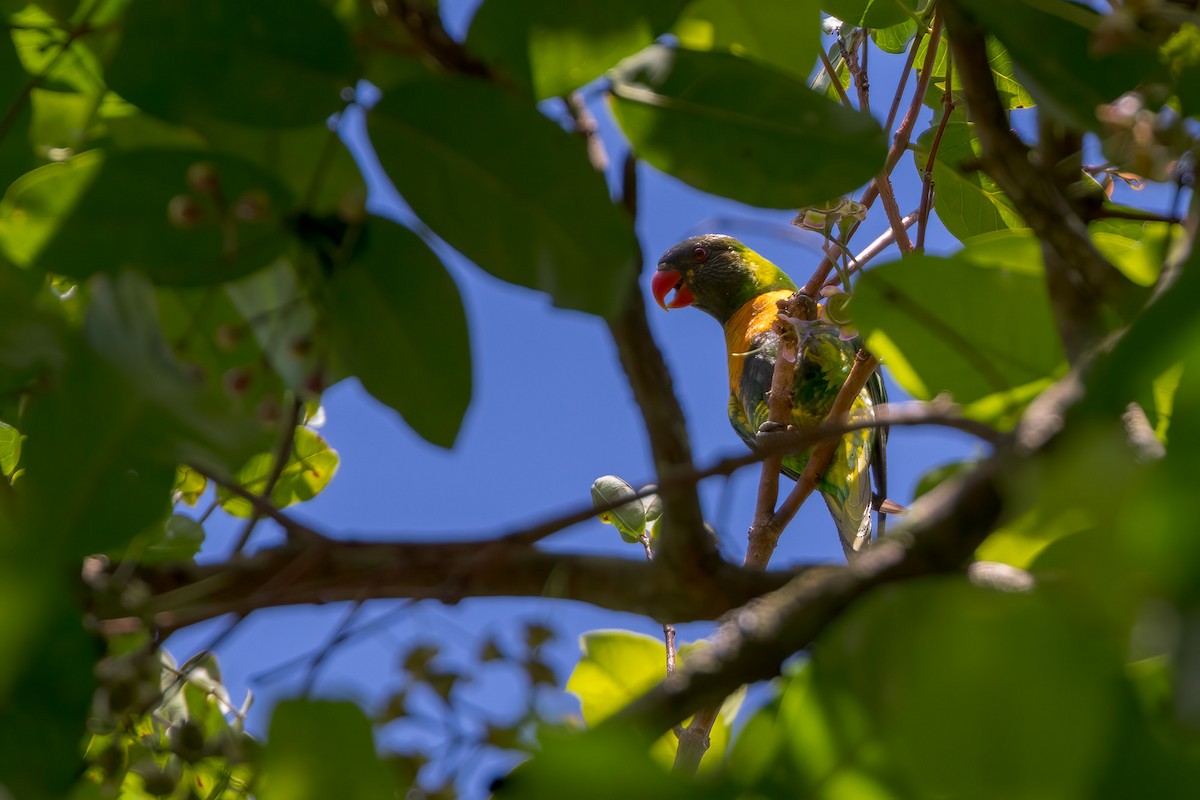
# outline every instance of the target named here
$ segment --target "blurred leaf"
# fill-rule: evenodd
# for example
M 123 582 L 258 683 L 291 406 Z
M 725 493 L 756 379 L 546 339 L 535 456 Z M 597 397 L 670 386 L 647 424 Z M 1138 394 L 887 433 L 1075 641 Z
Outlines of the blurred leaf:
M 7 128 L 0 137 L 0 189 L 5 189 L 19 176 L 35 166 L 35 161 L 28 134 L 32 116 L 29 105 L 15 106 L 32 77 L 24 71 L 10 35 L 0 36 L 0 106 L 6 115 L 11 107 L 16 112 L 11 120 L 6 120 Z
M 199 285 L 224 282 L 262 267 L 278 256 L 287 241 L 279 220 L 292 203 L 290 195 L 271 175 L 243 162 L 227 157 L 188 151 L 88 151 L 65 162 L 46 165 L 22 177 L 0 202 L 0 249 L 19 266 L 34 267 L 81 279 L 103 271 L 115 272 L 125 266 L 142 270 L 158 284 Z M 187 173 L 198 165 L 212 166 L 229 209 L 221 213 L 211 197 L 189 191 Z M 177 205 L 186 202 L 192 211 L 181 218 Z M 255 209 L 241 209 L 253 197 Z
M 640 499 L 636 498 L 636 491 L 626 482 L 617 476 L 607 475 L 596 479 L 591 486 L 591 495 L 594 507 L 599 508 L 621 504 L 600 513 L 599 517 L 602 522 L 615 526 L 625 542 L 636 543 L 645 533 L 647 520 L 645 507 Z
M 22 435 L 16 428 L 4 422 L 0 422 L 0 474 L 6 477 L 11 477 L 20 459 Z
M 992 231 L 1025 228 L 1024 223 L 1011 201 L 991 178 L 979 169 L 962 171 L 961 162 L 977 160 L 982 150 L 973 132 L 973 123 L 951 120 L 945 127 L 933 165 L 933 179 L 935 183 L 934 210 L 949 232 L 961 241 Z M 917 171 L 923 172 L 937 129 L 936 124 L 920 136 L 913 151 Z
M 594 727 L 666 677 L 665 642 L 644 635 L 618 630 L 586 632 L 580 639 L 583 655 L 567 681 L 566 690 L 580 699 L 583 717 L 589 727 Z M 740 691 L 727 700 L 710 734 L 711 744 L 701 763 L 701 771 L 716 769 L 729 745 L 731 722 L 742 699 Z M 668 733 L 655 742 L 651 752 L 661 765 L 671 766 L 678 742 L 673 733 Z M 677 664 L 681 669 L 690 652 L 697 653 L 699 643 L 691 645 L 680 645 L 677 650 Z
M 570 797 L 579 800 L 609 800 L 614 797 L 652 797 L 656 800 L 705 800 L 731 797 L 730 788 L 717 783 L 702 783 L 687 779 L 680 773 L 670 771 L 647 754 L 641 736 L 632 731 L 606 728 L 601 730 L 572 735 L 550 730 L 544 733 L 539 754 L 499 781 L 493 792 L 498 800 L 538 799 L 552 797 Z
M 284 508 L 295 503 L 310 500 L 324 488 L 332 478 L 339 464 L 338 455 L 319 434 L 304 426 L 295 428 L 294 441 L 285 466 L 270 495 L 270 501 L 278 508 Z M 274 467 L 275 458 L 273 453 L 263 453 L 253 457 L 235 473 L 234 480 L 249 492 L 261 494 Z M 219 487 L 218 492 L 222 508 L 232 516 L 245 518 L 252 515 L 254 509 L 249 502 Z
M 747 4 L 736 0 L 695 0 L 688 4 L 673 29 L 681 47 L 693 50 L 720 50 L 774 67 L 802 81 L 807 80 L 817 59 L 820 44 L 818 0 L 761 0 Z
M 276 706 L 272 717 L 266 745 L 261 757 L 261 775 L 255 795 L 262 800 L 328 800 L 332 798 L 392 798 L 397 791 L 391 773 L 378 758 L 370 724 L 362 709 L 354 703 L 298 700 L 286 700 Z
M 590 0 L 562 3 L 557 0 L 485 0 L 473 17 L 466 45 L 492 66 L 503 71 L 524 87 L 530 88 L 537 100 L 564 95 L 601 75 L 620 60 L 650 44 L 671 26 L 686 0 L 645 3 L 638 0 Z
M 1182 232 L 1180 226 L 1167 223 L 1110 218 L 1093 221 L 1088 227 L 1093 241 L 1100 252 L 1129 279 L 1140 286 L 1153 286 L 1157 280 L 1173 244 L 1181 240 Z
M 908 796 L 888 789 L 863 769 L 859 755 L 866 751 L 863 740 L 849 738 L 847 729 L 854 727 L 855 721 L 837 717 L 837 709 L 823 701 L 812 670 L 806 665 L 774 683 L 772 701 L 751 716 L 735 740 L 729 756 L 729 774 L 740 786 L 758 795 L 769 797 L 804 796 L 832 800 L 843 797 L 884 800 Z M 886 782 L 895 787 L 896 775 Z
M 453 446 L 471 397 L 471 361 L 465 313 L 456 285 L 439 260 L 414 233 L 390 221 L 372 216 L 361 231 L 361 244 L 346 263 L 335 265 L 324 300 L 333 346 L 348 372 L 358 377 L 366 390 L 396 410 L 424 438 L 443 447 Z
M 323 352 L 316 345 L 317 331 L 316 311 L 306 288 L 300 283 L 293 259 L 278 259 L 267 267 L 223 287 L 234 308 L 234 316 L 227 318 L 241 331 L 248 329 L 247 341 L 230 352 L 230 358 L 246 357 L 243 368 L 259 353 L 287 388 L 311 398 L 317 383 L 322 388 L 332 382 L 331 377 L 324 374 Z M 248 372 L 252 379 L 246 398 L 258 401 L 279 398 L 274 377 L 265 370 L 255 371 Z M 236 361 L 225 368 L 238 369 Z M 220 335 L 219 325 L 215 332 Z
M 69 599 L 69 589 L 50 578 L 46 586 L 60 591 L 47 613 L 39 615 L 35 636 L 19 643 L 18 659 L 24 663 L 10 692 L 0 683 L 0 778 L 10 797 L 34 800 L 48 800 L 65 796 L 84 766 L 79 744 L 86 732 L 85 724 L 96 684 L 94 670 L 100 651 L 97 640 L 83 628 L 78 611 Z M 34 595 L 22 598 L 18 607 L 25 614 Z M 19 642 L 6 641 L 0 631 L 0 640 L 6 647 Z
M 201 524 L 191 517 L 177 514 L 171 516 L 157 536 L 146 543 L 145 547 L 136 559 L 139 563 L 148 564 L 186 562 L 191 561 L 199 551 L 205 539 L 205 532 Z
M 888 364 L 896 381 L 917 399 L 928 400 L 942 392 L 949 392 L 957 403 L 968 403 L 1056 375 L 1066 363 L 1038 268 L 977 261 L 964 252 L 946 258 L 918 255 L 874 268 L 863 275 L 856 288 L 850 308 L 872 351 Z
M 915 500 L 928 493 L 944 482 L 967 472 L 977 465 L 978 460 L 974 459 L 955 461 L 933 467 L 920 476 L 913 491 L 913 499 Z
M 485 270 L 508 282 L 548 292 L 557 305 L 603 315 L 614 314 L 626 296 L 635 259 L 635 241 L 629 216 L 610 201 L 603 177 L 593 170 L 587 160 L 582 140 L 569 134 L 537 112 L 533 106 L 478 80 L 445 77 L 406 84 L 392 91 L 370 112 L 369 127 L 381 162 L 407 203 L 437 234 Z M 480 137 L 477 124 L 487 119 L 488 136 Z
M 1061 0 L 1014 0 L 1001 4 L 988 0 L 963 0 L 964 8 L 1003 44 L 1012 58 L 1019 81 L 1051 114 L 1083 130 L 1098 130 L 1096 109 L 1143 82 L 1159 78 L 1161 70 L 1156 51 L 1148 37 L 1131 27 L 1130 35 L 1111 52 L 1099 53 L 1094 36 L 1103 16 L 1082 5 Z
M 1184 116 L 1195 117 L 1200 114 L 1200 26 L 1191 21 L 1182 23 L 1163 45 L 1160 52 L 1164 61 L 1168 66 L 1174 79 L 1175 90 Z
M 196 123 L 196 129 L 213 152 L 224 153 L 242 160 L 268 172 L 287 187 L 300 206 L 311 215 L 355 211 L 361 216 L 366 194 L 364 179 L 347 145 L 326 122 L 283 130 L 271 130 L 213 119 L 206 119 Z
M 103 70 L 99 59 L 86 43 L 87 36 L 70 36 L 69 26 L 61 23 L 37 5 L 31 3 L 11 18 L 13 23 L 12 38 L 27 74 L 40 76 L 39 85 L 57 92 L 76 92 L 87 96 L 98 97 L 104 90 Z
M 911 18 L 917 5 L 916 0 L 821 0 L 821 6 L 823 10 L 846 23 L 857 27 L 876 28 L 885 28 L 899 24 Z
M 124 18 L 122 46 L 105 74 L 111 89 L 147 112 L 171 121 L 184 122 L 208 116 L 264 127 L 285 128 L 321 122 L 342 106 L 341 90 L 352 85 L 356 76 L 354 49 L 344 28 L 320 0 L 258 0 L 250 4 L 227 0 L 159 0 L 133 3 Z
M 883 131 L 870 115 L 844 108 L 808 89 L 803 83 L 775 71 L 724 53 L 676 50 L 657 45 L 626 61 L 614 72 L 613 113 L 640 158 L 696 188 L 761 207 L 795 208 L 818 203 L 858 187 L 875 175 L 882 166 L 886 153 Z
M 1089 796 L 1093 774 L 1105 764 L 1117 730 L 1118 710 L 1129 689 L 1123 683 L 1121 663 L 1124 642 L 1099 638 L 1051 599 L 1029 594 L 1004 594 L 977 588 L 958 578 L 927 580 L 884 589 L 859 602 L 827 632 L 813 657 L 815 688 L 811 697 L 832 707 L 862 764 L 872 754 L 906 777 L 915 795 L 987 798 Z M 857 730 L 871 737 L 866 741 L 852 738 Z

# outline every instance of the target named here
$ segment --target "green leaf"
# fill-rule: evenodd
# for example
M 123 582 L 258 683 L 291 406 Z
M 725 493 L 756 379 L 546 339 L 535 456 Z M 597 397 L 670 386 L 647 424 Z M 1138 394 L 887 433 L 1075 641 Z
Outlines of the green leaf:
M 187 562 L 192 560 L 199 551 L 205 539 L 205 532 L 202 525 L 194 519 L 180 514 L 170 516 L 158 535 L 146 542 L 144 548 L 136 558 L 139 563 L 148 564 Z
M 681 47 L 693 50 L 720 50 L 771 66 L 800 80 L 807 80 L 817 59 L 820 42 L 819 10 L 817 0 L 762 0 L 750 4 L 732 0 L 696 0 L 688 5 L 673 29 Z
M 467 39 L 467 46 L 492 66 L 503 71 L 523 86 L 529 88 L 537 99 L 564 95 L 598 77 L 620 60 L 647 46 L 669 29 L 687 0 L 646 3 L 635 0 L 588 0 L 564 3 L 553 0 L 485 0 L 476 12 Z
M 725 53 L 678 50 L 657 46 L 623 63 L 614 73 L 613 112 L 639 157 L 696 188 L 761 207 L 794 208 L 816 204 L 859 187 L 881 169 L 887 152 L 883 132 L 872 116 L 836 105 L 787 75 Z
M 586 632 L 580 639 L 583 654 L 567 682 L 566 690 L 580 699 L 583 718 L 590 727 L 594 727 L 666 677 L 665 644 L 651 637 L 622 630 Z M 741 701 L 740 691 L 727 700 L 710 734 L 711 745 L 702 762 L 702 769 L 711 769 L 718 765 L 729 743 L 731 722 Z M 664 767 L 673 764 L 677 741 L 673 734 L 669 733 L 654 743 L 652 754 Z M 704 643 L 678 646 L 677 663 L 681 668 L 690 653 L 695 653 Z
M 323 387 L 330 382 L 324 372 L 322 349 L 313 345 L 317 336 L 316 312 L 310 292 L 300 281 L 292 259 L 278 259 L 267 267 L 223 287 L 235 310 L 233 320 L 239 332 L 250 332 L 244 349 L 235 349 L 229 355 L 235 357 L 241 352 L 250 360 L 249 353 L 259 352 L 286 387 L 310 397 L 317 383 Z M 258 390 L 264 393 L 263 399 L 275 403 L 278 396 L 274 376 L 249 371 L 252 381 L 248 389 L 248 398 L 254 398 Z M 240 369 L 236 364 L 229 364 L 233 369 Z
M 335 265 L 324 299 L 334 349 L 347 371 L 356 376 L 373 396 L 395 409 L 424 438 L 443 447 L 453 446 L 471 397 L 471 362 L 466 318 L 456 285 L 439 260 L 414 233 L 388 220 L 370 217 L 361 233 L 361 243 L 347 263 Z
M 261 776 L 255 795 L 263 800 L 328 800 L 335 797 L 372 799 L 393 797 L 397 790 L 389 771 L 377 756 L 370 723 L 359 705 L 347 702 L 288 700 L 277 705 L 272 716 L 266 745 L 261 757 Z
M 1195 117 L 1200 115 L 1200 27 L 1192 22 L 1184 22 L 1161 47 L 1162 58 L 1171 71 L 1182 113 L 1186 116 Z
M 1147 37 L 1131 26 L 1131 34 L 1110 52 L 1098 52 L 1095 36 L 1104 16 L 1082 5 L 1061 0 L 1012 0 L 1003 4 L 991 0 L 964 0 L 962 6 L 1008 49 L 1020 82 L 1053 115 L 1083 130 L 1099 130 L 1096 108 L 1110 102 L 1139 84 L 1160 78 L 1162 71 L 1156 51 Z
M 978 462 L 974 459 L 949 462 L 930 469 L 920 476 L 913 491 L 914 500 L 926 494 L 943 483 L 959 475 L 969 472 Z
M 631 543 L 638 542 L 645 532 L 647 522 L 646 509 L 641 499 L 636 498 L 636 492 L 632 486 L 617 476 L 605 475 L 595 480 L 591 487 L 591 497 L 595 508 L 608 508 L 598 516 L 603 523 L 614 525 L 624 540 Z
M 588 163 L 583 142 L 541 115 L 533 106 L 478 80 L 446 77 L 408 83 L 392 91 L 371 112 L 368 124 L 380 161 L 405 200 L 436 233 L 486 271 L 508 282 L 548 292 L 557 305 L 603 315 L 615 314 L 626 295 L 635 265 L 635 240 L 629 216 L 610 201 L 604 180 Z M 488 136 L 479 136 L 479 120 L 487 120 Z
M 20 459 L 22 435 L 16 428 L 4 422 L 0 422 L 0 474 L 6 477 L 11 477 Z
M 1072 617 L 1055 598 L 983 590 L 956 578 L 927 580 L 883 589 L 859 602 L 825 634 L 813 657 L 815 689 L 811 699 L 833 709 L 855 761 L 865 765 L 880 759 L 910 788 L 903 796 L 993 798 L 1090 796 L 1095 773 L 1112 757 L 1111 744 L 1117 732 L 1118 709 L 1129 692 L 1122 679 L 1120 660 L 1126 643 L 1097 636 L 1083 619 Z
M 934 210 L 949 232 L 961 241 L 987 232 L 1026 227 L 1012 202 L 988 176 L 978 169 L 962 171 L 960 163 L 977 160 L 982 150 L 973 132 L 973 123 L 962 121 L 949 121 L 945 127 L 933 165 L 933 179 L 935 183 Z M 914 149 L 914 159 L 918 171 L 923 172 L 937 130 L 935 125 L 920 136 Z
M 1039 269 L 1027 266 L 974 260 L 966 251 L 951 257 L 913 256 L 869 270 L 859 281 L 850 306 L 856 326 L 862 331 L 871 349 L 887 364 L 898 383 L 917 399 L 928 400 L 945 391 L 958 403 L 968 403 L 1056 375 L 1064 366 L 1064 357 Z
M 582 734 L 566 734 L 550 729 L 543 734 L 539 753 L 499 781 L 493 795 L 500 800 L 540 800 L 553 797 L 569 797 L 575 800 L 609 800 L 615 797 L 644 797 L 659 800 L 711 800 L 733 797 L 732 788 L 718 781 L 694 781 L 656 761 L 647 754 L 640 732 L 622 728 L 607 728 Z
M 1001 44 L 993 37 L 986 38 L 986 51 L 992 78 L 1003 106 L 1010 110 L 1034 107 L 1037 101 L 1018 81 L 1010 56 Z M 950 52 L 949 35 L 944 29 L 931 69 L 931 75 L 924 102 L 940 114 L 943 105 L 943 96 L 946 90 L 945 81 Z M 953 73 L 952 89 L 955 102 L 961 108 L 965 102 L 960 70 Z M 930 41 L 926 36 L 920 43 L 914 63 L 918 72 L 922 68 Z
M 916 0 L 821 0 L 821 9 L 839 19 L 856 27 L 877 28 L 885 28 L 899 24 L 911 18 L 917 5 Z
M 1094 221 L 1088 226 L 1091 237 L 1098 250 L 1119 270 L 1128 278 L 1139 286 L 1153 286 L 1158 279 L 1173 244 L 1178 241 L 1183 232 L 1179 226 L 1163 222 L 1152 222 L 1111 218 Z
M 310 500 L 324 488 L 332 478 L 339 464 L 339 456 L 319 434 L 304 426 L 296 427 L 292 448 L 283 470 L 270 495 L 271 502 L 278 508 L 284 508 L 295 503 Z M 246 490 L 256 494 L 261 494 L 275 465 L 274 453 L 262 453 L 253 457 L 235 473 L 234 480 Z M 218 489 L 218 497 L 224 510 L 232 516 L 246 518 L 253 514 L 253 507 L 249 502 L 222 489 Z
M 143 271 L 157 283 L 168 285 L 200 285 L 224 282 L 260 268 L 278 256 L 287 240 L 280 221 L 293 202 L 289 193 L 271 175 L 235 159 L 198 152 L 146 151 L 86 152 L 67 161 L 46 165 L 20 178 L 0 202 L 0 250 L 18 266 L 39 268 L 82 280 L 96 273 L 130 267 Z M 209 194 L 189 188 L 188 174 L 198 166 L 211 168 L 219 184 L 221 205 Z M 180 203 L 191 210 L 180 212 Z
M 909 44 L 915 37 L 917 26 L 915 21 L 910 18 L 896 25 L 871 31 L 871 38 L 880 49 L 892 54 L 898 54 L 906 52 Z
M 121 47 L 105 74 L 111 89 L 147 112 L 173 122 L 187 122 L 207 116 L 263 127 L 284 128 L 322 122 L 342 106 L 341 91 L 355 82 L 355 54 L 347 32 L 321 0 L 258 0 L 252 4 L 228 0 L 156 0 L 132 4 L 124 19 Z

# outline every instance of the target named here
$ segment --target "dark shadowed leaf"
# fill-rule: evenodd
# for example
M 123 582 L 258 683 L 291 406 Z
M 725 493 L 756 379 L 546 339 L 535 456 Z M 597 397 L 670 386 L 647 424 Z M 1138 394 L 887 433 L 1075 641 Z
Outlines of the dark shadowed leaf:
M 1130 24 L 1127 40 L 1110 53 L 1097 53 L 1094 35 L 1103 16 L 1082 5 L 1061 0 L 1011 0 L 1002 4 L 990 0 L 964 0 L 963 4 L 1007 50 L 1017 68 L 1017 78 L 1039 102 L 1058 117 L 1084 130 L 1096 130 L 1099 126 L 1096 115 L 1096 107 L 1112 101 L 1144 80 L 1152 79 L 1161 73 L 1157 53 L 1147 37 Z
M 871 116 L 836 105 L 787 75 L 725 53 L 678 50 L 657 46 L 623 63 L 614 73 L 613 112 L 637 154 L 652 165 L 697 188 L 754 205 L 775 208 L 793 208 L 814 204 L 857 188 L 880 170 L 886 154 L 883 131 Z
M 394 408 L 423 438 L 447 448 L 453 445 L 471 397 L 472 371 L 466 318 L 456 285 L 434 253 L 415 234 L 386 219 L 370 217 L 362 233 L 362 243 L 347 263 L 336 265 L 324 299 L 334 348 L 347 372 L 359 378 L 365 388 L 378 399 Z
M 130 267 L 143 271 L 156 283 L 170 285 L 199 285 L 225 282 L 266 265 L 280 253 L 288 240 L 279 221 L 292 202 L 290 194 L 273 176 L 239 160 L 200 152 L 143 150 L 114 152 L 89 151 L 64 162 L 47 165 L 22 176 L 0 202 L 0 248 L 14 263 L 79 278 Z M 190 189 L 187 175 L 198 165 L 209 165 L 218 179 L 225 209 L 210 195 Z
M 1093 772 L 1104 766 L 1117 733 L 1118 710 L 1129 690 L 1122 680 L 1123 642 L 1105 640 L 1049 598 L 1027 594 L 1006 594 L 974 587 L 962 579 L 939 579 L 885 589 L 865 599 L 828 631 L 813 659 L 815 690 L 810 699 L 829 708 L 863 764 L 881 755 L 914 791 L 904 796 L 1003 797 L 1089 797 Z
M 159 0 L 133 3 L 124 19 L 122 44 L 106 75 L 111 89 L 147 112 L 178 123 L 209 116 L 258 126 L 280 128 L 321 122 L 343 104 L 339 93 L 355 80 L 355 56 L 346 30 L 320 0 L 258 0 L 248 4 L 235 0 Z
M 916 398 L 926 400 L 948 391 L 956 402 L 965 404 L 1050 378 L 1063 367 L 1064 358 L 1038 264 L 1010 263 L 972 259 L 962 252 L 952 257 L 914 256 L 869 270 L 858 283 L 850 308 L 856 325 L 864 334 L 872 351 L 882 358 L 897 381 Z
M 0 137 L 0 189 L 6 189 L 11 182 L 34 166 L 34 155 L 29 138 L 29 131 L 32 115 L 28 106 L 14 106 L 16 111 L 12 119 L 7 122 L 7 129 Z M 22 66 L 10 35 L 0 36 L 0 105 L 7 114 L 11 104 L 15 103 L 31 79 Z
M 821 0 L 821 9 L 845 22 L 855 26 L 873 28 L 885 28 L 896 25 L 910 19 L 918 3 L 914 0 Z
M 477 80 L 444 77 L 409 83 L 392 91 L 370 112 L 369 127 L 380 161 L 405 200 L 436 233 L 485 270 L 506 281 L 548 292 L 557 305 L 603 315 L 615 313 L 626 293 L 634 266 L 635 239 L 628 215 L 610 201 L 605 180 L 589 165 L 582 140 L 563 131 L 527 102 Z M 486 120 L 487 136 L 478 134 Z
M 396 788 L 392 775 L 377 756 L 370 723 L 360 706 L 349 702 L 290 700 L 279 703 L 274 710 L 265 747 L 261 755 L 261 777 L 256 796 L 265 800 L 326 800 L 336 797 L 370 800 L 384 800 L 395 796 Z
M 671 26 L 686 0 L 670 0 L 648 3 L 637 0 L 588 0 L 564 3 L 559 0 L 485 0 L 473 19 L 467 40 L 468 47 L 491 65 L 503 71 L 523 86 L 529 87 L 538 99 L 563 95 L 601 75 L 619 61 L 648 45 Z
M 681 45 L 692 50 L 719 50 L 770 65 L 801 80 L 806 80 L 812 71 L 820 46 L 818 0 L 770 0 L 748 3 L 737 0 L 697 0 L 688 5 L 673 29 Z

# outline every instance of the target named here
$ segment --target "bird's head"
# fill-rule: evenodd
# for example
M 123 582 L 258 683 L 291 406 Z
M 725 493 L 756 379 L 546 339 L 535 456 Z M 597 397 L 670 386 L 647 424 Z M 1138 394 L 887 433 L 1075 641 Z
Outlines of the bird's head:
M 665 310 L 693 306 L 710 314 L 723 324 L 744 304 L 760 294 L 779 289 L 795 290 L 795 284 L 783 271 L 736 239 L 722 234 L 706 234 L 684 240 L 667 251 L 660 259 L 651 283 L 653 297 Z M 667 297 L 673 289 L 675 293 L 668 303 Z

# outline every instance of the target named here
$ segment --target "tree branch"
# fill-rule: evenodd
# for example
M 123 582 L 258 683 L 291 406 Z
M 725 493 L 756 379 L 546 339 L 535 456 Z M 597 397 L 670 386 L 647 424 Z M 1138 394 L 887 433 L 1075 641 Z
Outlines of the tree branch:
M 1068 358 L 1073 363 L 1106 333 L 1105 310 L 1126 297 L 1134 286 L 1101 255 L 1090 240 L 1085 222 L 1055 184 L 1054 164 L 1037 165 L 1031 161 L 1029 148 L 1013 133 L 996 88 L 986 53 L 984 29 L 956 2 L 949 0 L 941 5 L 952 33 L 950 44 L 982 149 L 983 167 L 1007 195 L 1043 245 L 1047 285 L 1051 303 Z

